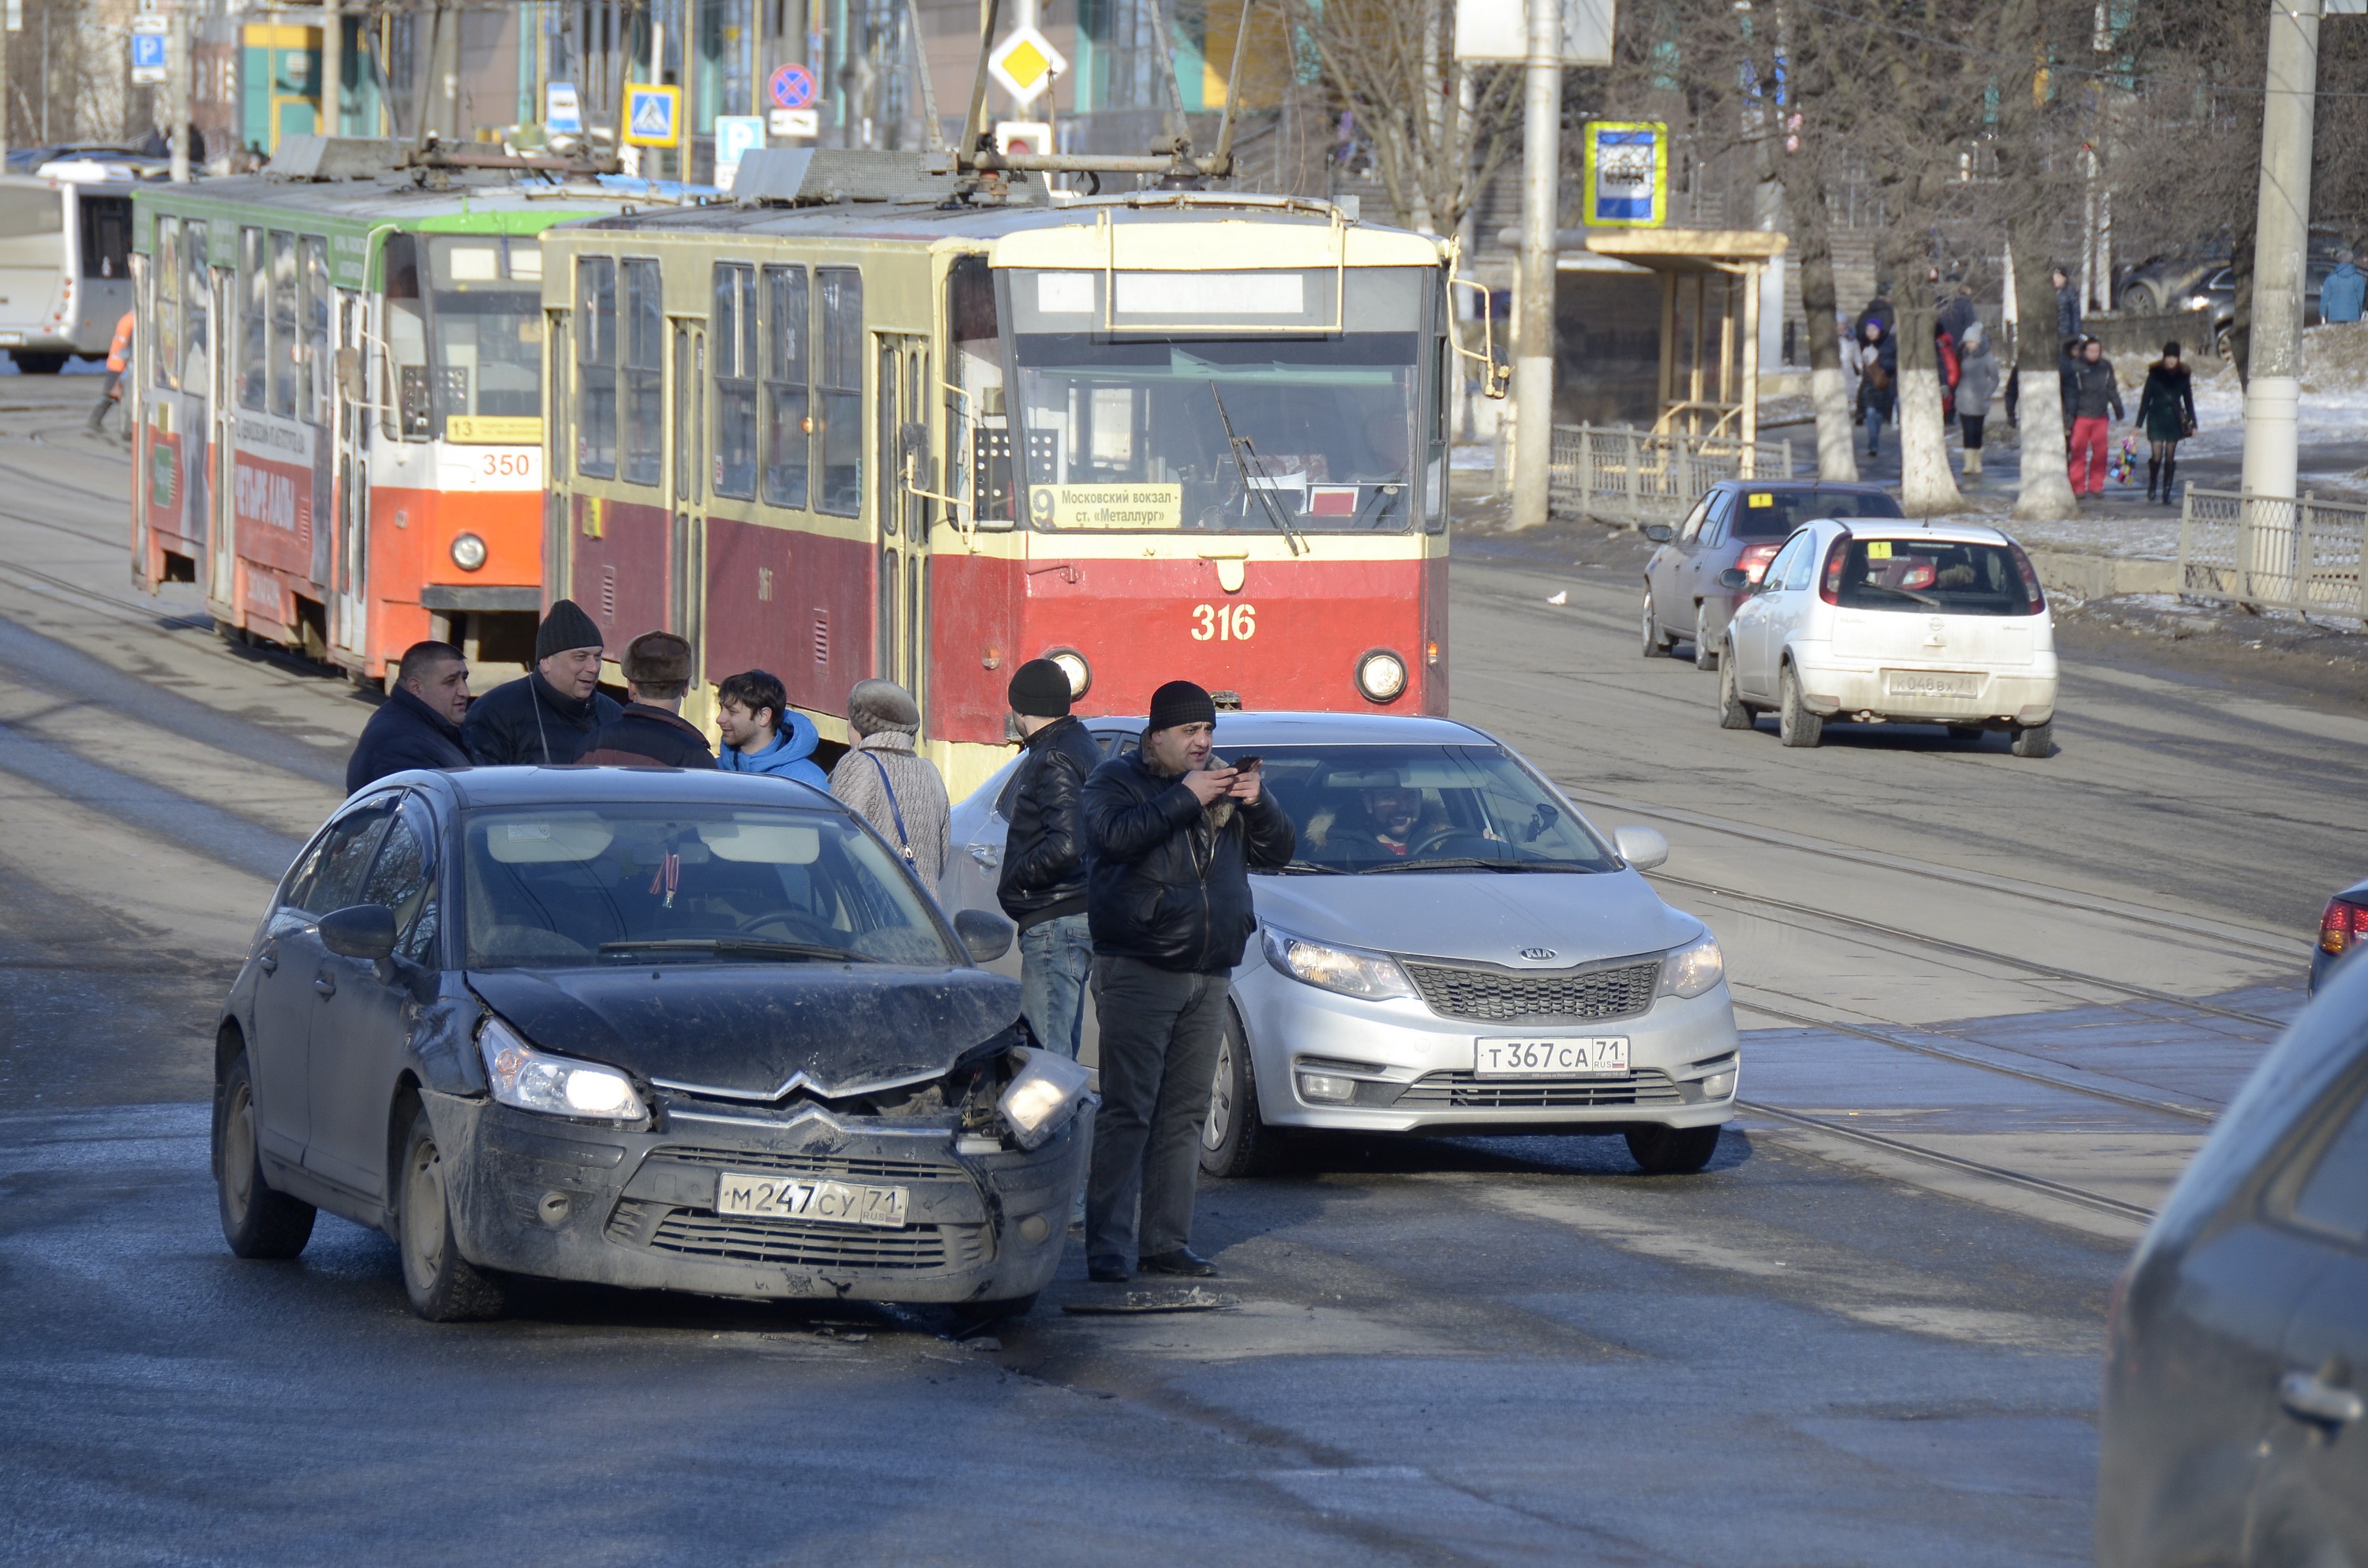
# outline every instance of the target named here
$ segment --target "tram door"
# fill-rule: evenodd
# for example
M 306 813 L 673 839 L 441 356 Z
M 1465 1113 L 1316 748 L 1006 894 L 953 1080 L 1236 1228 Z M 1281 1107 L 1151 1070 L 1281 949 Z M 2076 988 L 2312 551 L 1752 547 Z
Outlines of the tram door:
M 329 376 L 329 430 L 333 433 L 332 520 L 335 552 L 330 584 L 336 598 L 333 636 L 339 648 L 357 653 L 367 652 L 367 517 L 370 496 L 367 458 L 369 408 L 363 369 L 367 355 L 366 296 L 356 290 L 339 288 L 335 293 L 333 373 Z
M 928 502 L 913 491 L 930 487 L 926 415 L 930 386 L 928 340 L 916 335 L 876 334 L 875 338 L 876 461 L 880 549 L 876 614 L 876 672 L 910 689 L 927 716 L 928 578 Z
M 707 491 L 705 431 L 702 419 L 708 379 L 708 342 L 703 320 L 676 316 L 673 320 L 672 378 L 668 438 L 671 449 L 674 506 L 669 542 L 667 629 L 683 637 L 691 646 L 693 691 L 703 682 L 704 504 Z

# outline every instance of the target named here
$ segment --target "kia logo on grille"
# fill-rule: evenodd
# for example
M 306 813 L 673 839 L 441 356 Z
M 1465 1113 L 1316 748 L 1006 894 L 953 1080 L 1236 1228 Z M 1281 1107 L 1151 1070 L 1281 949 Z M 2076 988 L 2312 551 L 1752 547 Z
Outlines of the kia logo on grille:
M 1543 961 L 1554 959 L 1557 955 L 1554 949 L 1540 947 L 1533 947 L 1520 949 L 1519 956 L 1525 960 L 1535 961 Z

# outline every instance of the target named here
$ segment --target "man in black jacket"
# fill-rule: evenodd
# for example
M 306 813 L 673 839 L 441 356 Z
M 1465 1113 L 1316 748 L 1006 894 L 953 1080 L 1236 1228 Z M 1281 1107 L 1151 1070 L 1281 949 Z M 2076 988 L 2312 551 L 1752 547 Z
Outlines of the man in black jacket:
M 472 759 L 463 743 L 461 722 L 470 705 L 467 665 L 461 650 L 446 642 L 427 640 L 408 647 L 398 665 L 396 686 L 364 728 L 347 765 L 346 786 L 350 793 L 392 774 L 412 768 L 438 769 L 471 767 Z
M 535 672 L 497 687 L 472 704 L 462 731 L 470 752 L 480 765 L 567 764 L 576 762 L 597 730 L 620 714 L 620 706 L 598 689 L 604 641 L 595 622 L 570 599 L 556 601 L 537 631 Z
M 691 670 L 691 649 L 686 640 L 668 632 L 652 631 L 635 638 L 629 645 L 622 663 L 631 699 L 617 717 L 595 733 L 578 762 L 598 766 L 648 766 L 712 769 L 716 760 L 702 733 L 679 717 Z
M 1087 911 L 1094 949 L 1093 981 L 1099 1024 L 1101 1111 L 1096 1124 L 1087 1203 L 1087 1252 L 1091 1278 L 1117 1283 L 1129 1278 L 1128 1254 L 1140 1240 L 1140 1267 L 1148 1272 L 1207 1277 L 1216 1269 L 1189 1248 L 1200 1140 L 1229 1004 L 1230 976 L 1256 924 L 1247 870 L 1288 863 L 1296 845 L 1289 817 L 1261 792 L 1258 770 L 1210 765 L 1216 710 L 1207 691 L 1190 682 L 1175 680 L 1156 690 L 1139 751 L 1103 762 L 1086 783 L 1083 803 L 1088 843 Z
M 1023 1014 L 1040 1043 L 1075 1059 L 1079 1052 L 1085 991 L 1092 957 L 1087 909 L 1086 837 L 1081 799 L 1086 780 L 1103 761 L 1100 747 L 1084 725 L 1070 714 L 1071 690 L 1066 674 L 1051 660 L 1038 659 L 1023 664 L 1008 685 L 1008 698 L 1027 753 L 1009 787 L 1008 828 L 997 892 L 1000 904 L 1019 926 Z

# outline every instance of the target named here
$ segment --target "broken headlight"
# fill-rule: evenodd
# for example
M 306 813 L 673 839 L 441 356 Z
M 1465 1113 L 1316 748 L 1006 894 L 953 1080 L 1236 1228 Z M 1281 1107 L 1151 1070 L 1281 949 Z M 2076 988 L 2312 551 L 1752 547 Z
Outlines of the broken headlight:
M 1064 1126 L 1086 1100 L 1089 1080 L 1087 1070 L 1067 1058 L 1044 1050 L 1022 1047 L 1014 1049 L 1012 1058 L 1020 1063 L 1020 1070 L 997 1101 L 997 1108 L 1019 1147 L 1028 1151 L 1039 1147 Z
M 621 1122 L 645 1120 L 648 1112 L 630 1079 L 615 1068 L 538 1051 L 528 1045 L 499 1018 L 487 1017 L 477 1038 L 495 1100 L 518 1109 L 565 1117 Z

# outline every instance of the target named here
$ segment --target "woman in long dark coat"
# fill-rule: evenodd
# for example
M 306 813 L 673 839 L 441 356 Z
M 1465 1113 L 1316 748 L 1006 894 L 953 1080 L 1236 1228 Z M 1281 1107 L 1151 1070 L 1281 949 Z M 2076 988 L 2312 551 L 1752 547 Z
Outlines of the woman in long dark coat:
M 2190 370 L 2182 362 L 2180 346 L 2176 340 L 2165 343 L 2162 358 L 2149 367 L 2136 413 L 2136 423 L 2142 426 L 2150 444 L 2148 499 L 2174 503 L 2175 452 L 2179 442 L 2193 434 L 2198 426 Z

